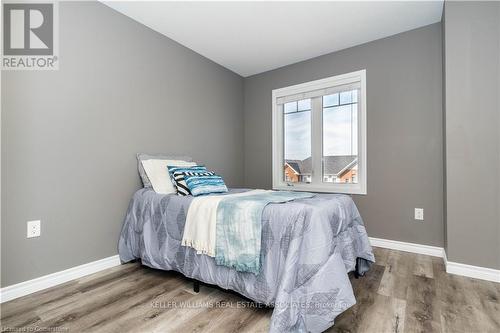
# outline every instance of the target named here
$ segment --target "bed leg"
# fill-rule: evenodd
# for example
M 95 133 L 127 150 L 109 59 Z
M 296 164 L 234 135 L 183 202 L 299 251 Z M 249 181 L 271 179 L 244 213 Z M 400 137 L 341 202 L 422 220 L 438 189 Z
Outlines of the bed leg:
M 357 258 L 356 261 L 355 269 L 354 271 L 354 275 L 355 279 L 360 279 L 358 278 L 362 275 L 360 275 L 358 270 L 359 268 L 359 258 Z
M 195 280 L 194 282 L 193 280 L 193 291 L 196 293 L 198 293 L 200 289 L 200 282 Z
M 366 273 L 367 272 L 361 272 L 360 274 L 360 268 L 363 264 L 362 260 L 364 260 L 361 258 L 357 258 L 354 272 L 354 276 L 357 280 L 360 277 L 364 277 Z

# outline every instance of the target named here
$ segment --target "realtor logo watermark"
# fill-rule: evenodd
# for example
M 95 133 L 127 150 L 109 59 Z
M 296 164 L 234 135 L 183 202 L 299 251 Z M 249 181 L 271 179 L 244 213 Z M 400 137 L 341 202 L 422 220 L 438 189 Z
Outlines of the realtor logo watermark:
M 57 70 L 59 61 L 58 54 L 58 5 L 56 1 L 33 2 L 21 1 L 6 1 L 2 3 L 3 18 L 2 53 L 2 70 Z

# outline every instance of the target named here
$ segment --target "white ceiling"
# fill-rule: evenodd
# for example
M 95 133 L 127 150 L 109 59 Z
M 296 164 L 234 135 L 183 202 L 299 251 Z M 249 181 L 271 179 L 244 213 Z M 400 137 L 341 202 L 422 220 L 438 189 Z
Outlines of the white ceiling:
M 155 30 L 223 66 L 245 77 L 325 54 L 385 37 L 440 21 L 443 7 L 443 1 L 425 1 L 403 2 L 389 1 L 349 2 L 221 2 L 111 1 L 103 1 L 106 5 Z

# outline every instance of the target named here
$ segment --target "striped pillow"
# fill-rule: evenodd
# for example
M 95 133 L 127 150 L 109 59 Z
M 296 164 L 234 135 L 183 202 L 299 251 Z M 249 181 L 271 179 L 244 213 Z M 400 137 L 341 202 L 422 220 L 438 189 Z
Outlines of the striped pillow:
M 191 175 L 186 172 L 184 176 L 186 184 L 190 191 L 193 196 L 197 196 L 209 194 L 214 193 L 223 193 L 228 191 L 228 190 L 222 178 L 216 174 L 206 175 Z
M 200 166 L 197 165 L 193 166 L 167 166 L 168 170 L 171 180 L 176 192 L 180 195 L 188 195 L 190 194 L 189 190 L 183 181 L 184 177 L 178 176 L 178 180 L 177 182 L 174 176 L 175 171 L 176 172 L 208 172 L 208 171 L 205 166 Z M 179 189 L 178 185 L 181 184 L 181 193 L 179 193 Z
M 178 195 L 183 196 L 191 195 L 191 193 L 186 183 L 185 178 L 186 175 L 195 176 L 205 176 L 216 175 L 212 172 L 189 172 L 175 171 L 173 174 L 173 178 L 177 192 Z

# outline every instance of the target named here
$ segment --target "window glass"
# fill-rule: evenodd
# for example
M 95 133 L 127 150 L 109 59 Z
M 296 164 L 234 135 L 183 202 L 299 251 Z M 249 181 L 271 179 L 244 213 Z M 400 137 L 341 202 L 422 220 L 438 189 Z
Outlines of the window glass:
M 297 102 L 298 104 L 298 111 L 303 111 L 312 109 L 311 108 L 311 99 L 305 99 Z
M 284 104 L 284 113 L 296 112 L 297 110 L 297 102 L 292 102 Z
M 323 182 L 332 183 L 357 183 L 358 142 L 358 122 L 357 118 L 358 108 L 358 103 L 353 101 L 352 96 L 356 96 L 357 101 L 357 91 L 340 92 L 340 105 L 331 107 L 323 105 L 323 157 L 322 162 L 323 178 Z
M 283 178 L 285 182 L 294 183 L 311 183 L 311 169 L 312 165 L 311 160 L 311 99 L 296 102 L 286 103 L 284 107 L 284 161 Z M 293 104 L 298 105 L 295 112 L 291 111 L 287 111 L 287 104 Z M 288 110 L 293 110 L 293 107 L 289 107 Z
M 342 105 L 346 104 L 350 104 L 352 101 L 352 93 L 351 91 L 347 91 L 345 92 L 341 92 L 340 95 L 340 104 Z
M 334 95 L 329 95 L 323 96 L 323 106 L 326 107 L 336 106 L 339 105 L 339 94 L 332 94 Z

